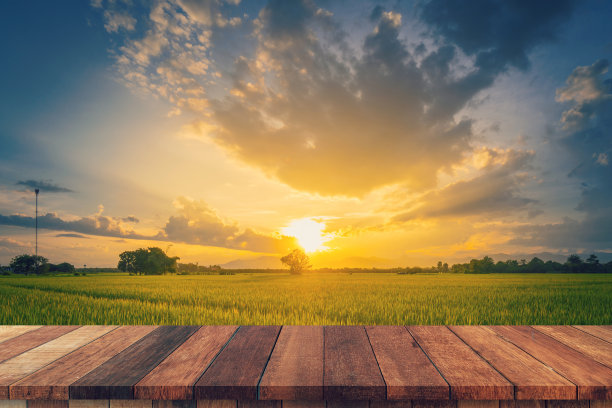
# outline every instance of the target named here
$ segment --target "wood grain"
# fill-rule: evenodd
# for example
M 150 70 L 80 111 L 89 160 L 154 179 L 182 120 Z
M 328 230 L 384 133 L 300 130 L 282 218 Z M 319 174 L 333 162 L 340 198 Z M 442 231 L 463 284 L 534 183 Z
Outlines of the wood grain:
M 139 399 L 166 400 L 189 400 L 193 398 L 193 386 L 236 331 L 239 326 L 204 326 L 180 346 L 161 363 L 134 386 L 134 398 Z
M 326 408 L 326 402 L 323 400 L 319 401 L 311 400 L 282 400 L 282 408 Z
M 499 400 L 500 408 L 546 408 L 546 400 Z
M 31 374 L 45 366 L 116 328 L 118 326 L 83 326 L 50 341 L 5 361 L 0 364 L 0 398 L 9 398 L 9 385 Z
M 152 400 L 109 400 L 109 408 L 152 408 Z
M 234 400 L 197 400 L 197 408 L 237 408 L 237 402 Z
M 43 326 L 13 325 L 11 326 L 0 326 L 0 343 L 9 339 L 16 337 L 20 335 L 37 329 Z
M 252 400 L 254 401 L 248 400 L 237 400 L 237 408 L 282 408 L 282 401 L 264 401 Z
M 1 344 L 0 351 L 0 363 L 20 354 L 47 342 L 79 328 L 81 326 L 44 326 L 40 328 L 20 335 L 5 341 Z
M 46 401 L 41 400 L 37 401 L 29 401 L 27 405 L 28 407 L 29 408 L 69 408 L 69 402 L 66 400 L 62 401 L 56 400 L 58 401 Z
M 552 370 L 513 344 L 504 340 L 483 326 L 449 326 L 450 329 L 506 378 L 515 385 L 515 400 L 569 399 L 576 399 L 577 389 L 575 385 Z
M 280 326 L 241 326 L 231 340 L 195 385 L 194 390 L 196 399 L 222 399 L 253 400 L 257 399 L 257 386 L 265 368 L 280 331 Z
M 69 400 L 69 408 L 109 408 L 109 400 Z
M 583 401 L 573 400 L 569 401 L 565 400 L 567 401 L 548 401 L 547 404 L 547 408 L 589 408 L 589 401 Z
M 197 403 L 196 400 L 152 400 L 152 408 L 196 408 Z
M 599 362 L 612 369 L 612 344 L 570 326 L 531 326 L 541 332 Z
M 612 370 L 552 338 L 528 326 L 489 326 L 489 329 L 497 333 L 547 365 L 578 386 L 578 393 L 577 398 L 581 400 L 596 399 L 612 399 Z
M 338 400 L 363 400 L 386 399 L 386 387 L 364 327 L 360 326 L 327 326 L 324 331 L 325 339 L 324 393 L 325 399 L 329 401 Z
M 156 329 L 129 347 L 69 386 L 70 399 L 133 399 L 133 385 L 139 381 L 199 329 L 199 326 L 163 326 Z
M 608 342 L 612 344 L 612 326 L 605 326 L 583 325 L 574 325 L 573 327 L 577 329 L 592 335 Z
M 367 326 L 366 331 L 387 387 L 387 399 L 448 399 L 450 394 L 449 386 L 407 330 L 401 326 Z
M 259 386 L 259 399 L 264 400 L 323 400 L 323 375 L 324 363 L 323 359 L 324 345 L 324 339 L 323 326 L 283 326 Z
M 374 400 L 370 402 L 369 408 L 412 408 L 412 400 L 397 400 L 393 401 L 389 400 Z
M 432 361 L 446 381 L 450 384 L 451 399 L 486 400 L 514 399 L 514 386 L 481 358 L 468 346 L 445 326 L 408 326 L 409 330 L 424 351 Z
M 369 408 L 369 402 L 366 400 L 332 400 L 327 402 L 326 408 Z
M 457 408 L 499 408 L 499 400 L 457 400 Z
M 412 400 L 412 408 L 457 408 L 457 400 Z
M 34 399 L 61 400 L 69 398 L 69 385 L 84 376 L 154 330 L 158 326 L 122 326 L 106 334 L 93 342 L 86 345 L 10 386 L 10 397 L 16 399 Z

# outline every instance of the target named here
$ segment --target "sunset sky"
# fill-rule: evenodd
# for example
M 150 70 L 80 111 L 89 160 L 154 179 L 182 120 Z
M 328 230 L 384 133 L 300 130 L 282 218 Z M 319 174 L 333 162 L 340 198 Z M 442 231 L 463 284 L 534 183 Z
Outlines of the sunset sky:
M 315 266 L 385 267 L 459 262 L 489 254 L 496 259 L 539 255 L 562 259 L 571 253 L 612 255 L 612 75 L 612 2 L 605 0 L 568 1 L 476 0 L 465 2 L 438 0 L 398 1 L 76 0 L 68 1 L 4 1 L 0 3 L 0 265 L 20 253 L 34 253 L 34 188 L 39 188 L 39 253 L 53 262 L 67 261 L 79 266 L 115 266 L 121 251 L 156 245 L 185 262 L 257 267 L 280 267 L 278 258 L 299 245 L 309 252 Z

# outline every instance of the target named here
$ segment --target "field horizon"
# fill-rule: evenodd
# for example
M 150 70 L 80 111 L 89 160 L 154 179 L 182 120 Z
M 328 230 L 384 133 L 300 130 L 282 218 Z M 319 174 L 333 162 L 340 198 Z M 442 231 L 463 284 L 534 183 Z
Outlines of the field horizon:
M 231 275 L 133 276 L 123 273 L 65 277 L 23 276 L 0 277 L 0 324 L 172 324 L 312 325 L 431 325 L 452 324 L 456 325 L 543 324 L 610 324 L 612 320 L 612 274 L 494 274 L 476 275 L 432 274 L 402 275 L 395 273 L 330 273 L 309 273 L 299 276 L 276 273 L 246 273 Z

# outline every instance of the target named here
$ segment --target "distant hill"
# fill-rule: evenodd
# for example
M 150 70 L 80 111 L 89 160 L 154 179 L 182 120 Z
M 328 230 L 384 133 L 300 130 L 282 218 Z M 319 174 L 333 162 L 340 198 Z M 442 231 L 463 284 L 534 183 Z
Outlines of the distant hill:
M 280 262 L 280 258 L 276 256 L 261 256 L 261 257 L 250 259 L 239 259 L 228 262 L 220 265 L 223 269 L 281 269 L 286 267 Z

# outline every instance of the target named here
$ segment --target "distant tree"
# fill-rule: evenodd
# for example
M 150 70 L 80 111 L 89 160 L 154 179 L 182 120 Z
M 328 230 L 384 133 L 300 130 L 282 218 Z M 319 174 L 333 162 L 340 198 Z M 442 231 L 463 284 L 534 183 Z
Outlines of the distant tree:
M 132 251 L 125 251 L 119 255 L 119 261 L 117 267 L 120 271 L 138 274 L 157 275 L 167 273 L 176 273 L 177 269 L 177 261 L 181 258 L 177 257 L 168 257 L 162 249 L 157 247 L 150 247 L 146 249 L 142 248 Z
M 72 273 L 76 272 L 75 266 L 67 262 L 64 262 L 56 265 L 50 264 L 49 267 L 49 271 L 53 273 Z
M 41 256 L 37 256 L 33 255 L 23 254 L 14 257 L 11 261 L 9 265 L 13 272 L 17 274 L 24 274 L 26 275 L 34 273 L 45 273 L 48 269 L 48 259 Z
M 571 254 L 567 259 L 566 264 L 565 264 L 569 272 L 574 273 L 579 273 L 584 272 L 584 263 L 580 257 L 580 256 L 576 254 Z
M 290 253 L 280 259 L 283 264 L 287 265 L 290 269 L 291 274 L 301 274 L 305 270 L 311 267 L 309 258 L 307 254 L 303 250 L 299 249 L 295 249 Z

